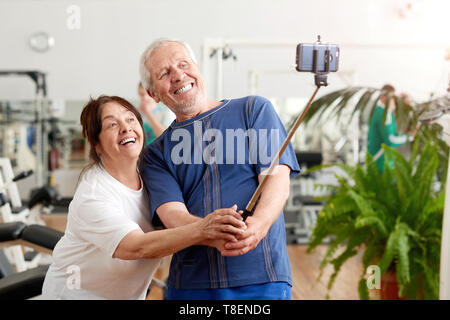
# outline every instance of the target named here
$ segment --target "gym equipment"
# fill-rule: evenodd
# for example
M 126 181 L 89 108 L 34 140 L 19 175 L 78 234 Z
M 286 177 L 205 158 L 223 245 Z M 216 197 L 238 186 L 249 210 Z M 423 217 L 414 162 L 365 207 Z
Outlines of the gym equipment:
M 14 177 L 10 161 L 5 158 L 0 158 L 0 216 L 4 222 L 14 222 L 18 221 L 28 224 L 46 225 L 41 214 L 50 213 L 53 208 L 52 205 L 59 197 L 57 191 L 53 188 L 49 186 L 45 186 L 34 190 L 27 207 L 23 207 L 18 191 L 17 186 L 15 182 L 29 176 L 34 172 L 30 170 L 20 173 Z M 19 272 L 32 268 L 37 267 L 43 257 L 39 251 L 35 251 L 31 246 L 25 247 L 25 254 L 21 245 L 15 245 L 5 249 L 4 255 L 8 258 L 3 264 L 7 262 L 12 263 Z M 2 175 L 7 180 L 3 183 Z
M 48 169 L 46 164 L 48 163 L 48 155 L 47 151 L 48 147 L 48 142 L 46 138 L 45 125 L 43 120 L 46 113 L 46 109 L 48 106 L 47 94 L 46 73 L 35 70 L 0 70 L 0 77 L 9 76 L 29 77 L 34 82 L 36 89 L 36 95 L 33 104 L 33 110 L 35 117 L 34 121 L 36 137 L 36 159 L 35 168 L 36 176 L 35 174 L 37 188 L 44 185 L 48 176 Z
M 0 247 L 15 245 L 25 245 L 44 252 L 51 252 L 64 233 L 41 225 L 28 225 L 22 222 L 0 223 Z M 15 299 L 28 299 L 42 294 L 42 288 L 46 273 L 48 269 L 49 265 L 42 265 L 28 270 L 7 275 L 6 277 L 0 279 L 0 300 Z
M 26 223 L 28 218 L 30 217 L 30 210 L 22 206 L 22 205 L 17 186 L 15 182 L 32 174 L 32 171 L 23 172 L 14 177 L 13 171 L 9 159 L 5 158 L 0 158 L 0 215 L 3 221 L 6 222 L 20 221 Z M 39 255 L 32 253 L 28 254 L 28 259 L 26 259 L 21 246 L 16 245 L 6 249 L 5 254 L 13 264 L 14 264 L 18 271 L 24 271 L 30 267 L 35 267 L 41 257 Z M 29 220 L 36 220 L 34 216 Z M 6 180 L 4 182 L 2 176 Z

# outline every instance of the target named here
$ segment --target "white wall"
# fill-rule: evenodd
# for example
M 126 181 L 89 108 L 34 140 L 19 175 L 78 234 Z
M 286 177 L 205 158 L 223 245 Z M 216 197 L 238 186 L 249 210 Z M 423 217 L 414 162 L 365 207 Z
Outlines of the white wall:
M 388 82 L 418 99 L 425 99 L 432 91 L 443 93 L 448 83 L 448 66 L 443 59 L 445 48 L 450 46 L 448 13 L 450 9 L 449 0 L 395 0 L 317 0 L 313 1 L 277 0 L 194 0 L 186 1 L 164 0 L 41 0 L 0 0 L 0 69 L 38 69 L 48 73 L 49 97 L 86 100 L 90 95 L 115 94 L 135 100 L 138 77 L 138 57 L 152 39 L 163 36 L 182 38 L 190 43 L 201 61 L 202 44 L 205 38 L 239 38 L 253 40 L 279 41 L 285 39 L 300 42 L 313 42 L 319 33 L 325 41 L 341 44 L 341 69 L 354 72 L 354 85 L 378 86 Z M 265 68 L 287 70 L 294 65 L 295 49 L 291 48 L 275 48 L 235 47 L 238 62 L 225 61 L 223 97 L 241 96 L 249 93 L 248 70 Z M 312 76 L 307 74 L 262 75 L 257 93 L 267 96 L 308 96 L 312 90 Z M 0 98 L 32 96 L 33 87 L 27 80 L 0 79 Z M 56 46 L 46 53 L 35 53 L 28 47 L 27 40 L 32 33 L 42 29 L 55 37 Z M 70 5 L 78 5 L 81 10 L 81 29 L 69 30 L 66 25 L 69 15 L 66 11 Z M 345 82 L 336 75 L 331 75 L 329 85 L 322 93 L 344 86 Z M 213 94 L 215 87 L 213 67 L 212 73 L 207 75 L 209 92 Z M 406 18 L 400 19 L 399 8 L 405 8 L 408 2 L 413 4 L 412 10 L 408 11 Z
M 249 44 L 231 46 L 238 61 L 224 60 L 223 94 L 220 98 L 240 97 L 250 93 L 249 73 L 259 71 L 260 75 L 255 93 L 280 101 L 286 101 L 285 97 L 300 97 L 296 101 L 304 101 L 313 91 L 313 75 L 294 72 L 295 43 L 314 42 L 320 33 L 324 41 L 341 44 L 340 72 L 329 76 L 330 85 L 319 92 L 319 96 L 347 85 L 342 76 L 347 73 L 352 84 L 381 87 L 387 81 L 418 100 L 428 99 L 430 93 L 443 94 L 447 87 L 450 70 L 449 62 L 444 62 L 445 49 L 450 47 L 449 23 L 450 0 L 265 0 L 72 0 L 0 0 L 0 70 L 25 69 L 37 69 L 48 73 L 48 91 L 50 99 L 80 100 L 66 102 L 66 116 L 77 121 L 82 104 L 90 97 L 102 94 L 119 95 L 131 100 L 137 100 L 136 88 L 138 80 L 138 60 L 141 53 L 152 40 L 159 37 L 175 37 L 189 42 L 197 55 L 198 60 L 202 61 L 202 45 L 206 39 L 246 39 Z M 23 78 L 0 78 L 0 98 L 28 99 L 34 97 L 34 87 L 30 80 Z M 46 53 L 33 52 L 28 45 L 29 36 L 38 31 L 46 31 L 55 38 L 55 46 Z M 209 61 L 209 72 L 205 74 L 209 96 L 216 98 L 215 58 Z M 72 15 L 66 11 L 72 4 L 80 7 L 80 29 L 70 30 L 66 25 Z M 60 183 L 58 176 L 70 189 L 60 191 L 66 197 L 76 182 L 76 173 L 71 180 L 68 174 L 56 175 L 56 184 Z M 280 42 L 285 41 L 291 42 L 293 46 L 251 46 L 254 41 Z M 20 186 L 22 198 L 28 198 L 30 186 Z M 404 10 L 409 3 L 413 4 L 411 10 Z M 399 14 L 402 9 L 406 16 L 402 19 Z M 277 72 L 265 73 L 266 69 Z M 287 114 L 279 114 L 284 119 Z

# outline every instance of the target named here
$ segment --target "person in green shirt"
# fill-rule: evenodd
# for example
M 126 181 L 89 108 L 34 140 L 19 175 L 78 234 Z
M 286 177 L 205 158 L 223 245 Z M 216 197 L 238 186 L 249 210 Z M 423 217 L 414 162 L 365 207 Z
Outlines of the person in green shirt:
M 141 83 L 139 83 L 138 88 L 138 92 L 140 99 L 139 109 L 144 116 L 148 120 L 143 123 L 144 127 L 144 131 L 146 138 L 146 145 L 150 144 L 152 141 L 158 137 L 165 131 L 166 127 L 160 123 L 153 113 L 157 106 L 156 102 L 153 98 L 149 96 L 145 89 L 143 88 Z
M 393 86 L 387 84 L 382 87 L 382 91 L 387 93 L 380 98 L 381 104 L 376 106 L 370 121 L 368 136 L 368 152 L 373 156 L 376 161 L 379 172 L 383 172 L 385 159 L 383 153 L 382 144 L 395 148 L 404 144 L 411 140 L 407 134 L 398 134 L 395 120 L 394 111 L 396 107 L 394 97 L 395 90 Z M 383 119 L 385 111 L 385 108 L 388 108 L 384 124 Z M 389 161 L 388 165 L 393 168 L 393 161 Z M 388 96 L 390 96 L 389 101 L 387 103 Z

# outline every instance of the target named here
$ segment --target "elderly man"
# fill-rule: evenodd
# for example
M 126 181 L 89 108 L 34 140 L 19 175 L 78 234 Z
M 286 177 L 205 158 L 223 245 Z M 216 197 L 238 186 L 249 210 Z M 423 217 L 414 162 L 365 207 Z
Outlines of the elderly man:
M 140 64 L 141 81 L 144 87 L 157 102 L 161 101 L 175 114 L 176 119 L 162 135 L 146 148 L 142 158 L 140 170 L 149 195 L 151 216 L 157 215 L 166 228 L 171 228 L 197 221 L 218 208 L 244 209 L 286 136 L 286 132 L 269 100 L 256 96 L 218 101 L 207 99 L 205 85 L 192 51 L 187 44 L 176 40 L 160 39 L 152 43 L 142 54 Z M 287 253 L 284 219 L 282 211 L 289 194 L 289 179 L 300 170 L 291 144 L 280 159 L 277 167 L 268 180 L 253 214 L 246 221 L 247 228 L 234 242 L 212 241 L 188 248 L 173 255 L 169 274 L 168 299 L 289 299 L 292 284 L 289 260 Z

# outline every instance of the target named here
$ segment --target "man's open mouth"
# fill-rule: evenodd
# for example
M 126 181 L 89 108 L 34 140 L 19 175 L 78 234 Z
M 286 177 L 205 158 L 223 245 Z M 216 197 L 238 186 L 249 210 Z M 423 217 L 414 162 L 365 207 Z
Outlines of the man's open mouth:
M 192 89 L 193 86 L 192 83 L 188 83 L 190 84 L 187 84 L 181 88 L 175 91 L 174 93 L 177 94 L 181 94 L 191 89 Z

